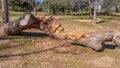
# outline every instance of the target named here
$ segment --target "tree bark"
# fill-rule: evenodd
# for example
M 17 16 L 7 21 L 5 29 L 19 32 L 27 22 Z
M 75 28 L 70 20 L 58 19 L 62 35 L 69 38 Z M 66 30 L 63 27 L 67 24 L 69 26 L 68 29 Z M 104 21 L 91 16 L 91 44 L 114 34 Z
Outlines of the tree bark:
M 4 23 L 8 23 L 9 19 L 9 15 L 8 8 L 8 0 L 2 0 L 2 22 Z
M 48 7 L 48 13 L 50 16 L 51 10 L 51 0 L 49 0 Z
M 115 12 L 119 12 L 117 5 L 116 7 L 115 5 Z
M 36 15 L 37 15 L 37 11 L 36 7 L 33 7 L 34 13 Z
M 93 13 L 94 9 L 92 5 L 92 2 L 89 0 L 88 0 L 89 6 L 89 18 L 92 19 L 93 19 Z
M 115 44 L 119 47 L 120 47 L 120 34 L 118 37 L 117 35 L 114 41 Z
M 112 41 L 113 37 L 113 35 L 114 35 L 112 31 L 98 31 L 90 33 L 77 34 L 79 35 L 75 34 L 69 35 L 66 36 L 66 40 L 71 43 L 80 44 L 84 45 L 93 49 L 97 51 L 101 51 L 103 46 L 103 43 L 107 41 Z
M 93 19 L 95 24 L 96 24 L 97 16 L 98 4 L 98 0 L 95 0 L 94 7 L 94 12 Z
M 35 0 L 30 0 L 30 2 L 31 4 L 35 15 L 37 15 L 37 10 Z
M 53 6 L 52 11 L 53 12 L 51 13 L 56 14 L 56 10 Z M 51 11 L 49 14 L 50 16 Z
M 35 17 L 31 14 L 29 13 L 24 14 L 21 18 L 20 16 L 20 18 L 9 22 L 5 24 L 1 27 L 0 28 L 0 36 L 13 35 L 19 33 L 23 30 L 32 28 L 33 24 L 37 21 Z
M 91 6 L 89 9 L 89 18 L 92 19 L 93 19 L 93 10 L 94 10 Z

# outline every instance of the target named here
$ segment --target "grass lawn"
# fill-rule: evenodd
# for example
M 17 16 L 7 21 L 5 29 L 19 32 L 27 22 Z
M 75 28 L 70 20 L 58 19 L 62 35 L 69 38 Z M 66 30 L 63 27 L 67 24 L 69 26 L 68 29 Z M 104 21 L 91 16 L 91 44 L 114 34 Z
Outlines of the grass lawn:
M 114 48 L 114 46 L 113 42 L 108 42 L 104 44 L 104 48 L 105 48 L 103 52 L 96 52 L 93 50 L 89 48 L 81 46 L 82 45 L 74 45 L 67 43 L 64 41 L 53 39 L 47 35 L 38 30 L 33 29 L 29 29 L 22 32 L 18 35 L 10 36 L 1 38 L 0 41 L 0 68 L 119 68 L 120 66 L 120 49 L 116 48 Z M 65 29 L 65 31 L 76 32 L 76 33 L 91 32 L 99 30 L 113 30 L 116 36 L 117 35 L 118 35 L 120 31 L 120 17 L 114 16 L 101 16 L 100 18 L 104 19 L 106 21 L 96 24 L 94 24 L 90 21 L 83 21 L 85 22 L 77 21 L 78 20 L 87 20 L 88 18 L 87 16 L 83 17 L 77 16 L 65 16 L 61 15 L 63 16 L 53 16 L 60 19 L 57 21 L 60 22 Z M 10 20 L 16 19 L 17 18 L 23 14 L 23 12 L 11 12 L 10 15 Z M 40 13 L 39 15 L 41 15 Z

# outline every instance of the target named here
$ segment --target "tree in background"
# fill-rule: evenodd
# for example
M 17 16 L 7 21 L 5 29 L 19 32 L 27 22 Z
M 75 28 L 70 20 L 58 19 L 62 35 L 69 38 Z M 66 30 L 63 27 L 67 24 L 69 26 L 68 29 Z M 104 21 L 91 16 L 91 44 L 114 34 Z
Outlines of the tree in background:
M 26 0 L 9 0 L 9 6 L 10 10 L 15 11 L 31 11 L 32 9 L 31 3 L 30 3 Z
M 98 0 L 95 0 L 94 5 L 94 13 L 93 18 L 95 24 L 97 19 L 98 5 Z
M 52 12 L 52 14 L 58 14 L 62 12 L 62 14 L 66 14 L 65 13 L 68 9 L 68 1 L 66 0 L 43 0 L 43 4 L 42 2 L 43 7 L 43 11 L 44 11 L 48 12 L 49 16 Z
M 37 11 L 36 4 L 35 0 L 27 0 L 30 2 L 33 9 L 35 15 L 37 15 Z
M 2 22 L 4 23 L 8 23 L 9 19 L 9 15 L 8 6 L 8 0 L 2 0 Z
M 62 0 L 53 0 L 51 4 L 51 9 L 53 14 L 57 14 L 55 13 L 60 14 L 65 14 L 65 12 L 67 9 L 66 5 L 67 7 L 67 3 L 66 2 L 68 1 Z
M 104 15 L 110 15 L 111 13 L 111 9 L 113 1 L 114 0 L 103 0 L 102 5 L 102 9 L 105 9 L 102 11 L 106 11 L 104 13 Z
M 34 0 L 9 0 L 9 4 L 12 10 L 15 11 L 31 11 L 33 9 L 35 16 L 37 13 L 37 2 Z
M 98 2 L 101 0 L 88 0 L 89 8 L 89 18 L 93 19 L 94 21 L 95 24 L 96 22 L 98 9 Z
M 33 10 L 36 16 L 37 12 L 37 10 L 44 11 L 48 13 L 50 16 L 51 12 L 53 14 L 69 14 L 74 15 L 72 14 L 80 15 L 78 14 L 83 15 L 84 15 L 83 13 L 86 8 L 88 13 L 89 10 L 89 18 L 94 20 L 94 22 L 96 22 L 98 9 L 98 4 L 101 3 L 102 9 L 102 11 L 105 11 L 106 15 L 109 15 L 111 12 L 111 8 L 112 10 L 114 6 L 115 11 L 118 12 L 119 12 L 118 9 L 120 5 L 120 0 L 43 0 L 43 2 L 41 4 L 37 2 L 35 1 L 37 0 L 9 0 L 9 8 L 13 11 L 31 11 Z M 38 8 L 39 6 L 39 10 Z
M 2 7 L 2 5 L 0 5 L 0 10 Z M 0 0 L 0 4 L 1 4 L 1 0 Z
M 48 7 L 49 5 L 48 6 L 49 1 L 47 0 L 43 0 L 42 5 L 43 12 L 46 12 L 47 13 L 49 9 Z
M 74 11 L 75 12 L 78 14 L 83 15 L 83 11 L 88 7 L 87 0 L 68 0 L 70 7 L 71 13 L 72 15 Z
M 52 0 L 48 0 L 48 12 L 49 16 L 51 12 L 51 4 Z
M 118 8 L 120 8 L 117 6 L 120 6 L 120 0 L 113 0 L 112 2 L 112 6 L 114 6 L 115 10 L 115 12 L 119 12 Z
M 93 15 L 94 7 L 93 0 L 88 0 L 89 8 L 89 18 L 93 19 Z

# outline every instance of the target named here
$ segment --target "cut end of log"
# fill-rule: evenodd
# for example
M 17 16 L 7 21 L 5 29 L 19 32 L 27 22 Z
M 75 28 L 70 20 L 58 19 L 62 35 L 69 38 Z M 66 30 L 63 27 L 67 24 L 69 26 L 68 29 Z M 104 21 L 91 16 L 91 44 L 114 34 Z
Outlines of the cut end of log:
M 108 41 L 112 41 L 113 37 L 114 36 L 113 31 L 95 31 L 97 32 L 89 33 L 85 33 L 81 34 L 71 33 L 66 34 L 66 38 L 65 36 L 66 39 L 65 40 L 71 43 L 80 44 L 82 44 L 95 50 L 98 51 L 102 50 L 103 44 L 104 42 Z
M 115 44 L 119 47 L 120 47 L 120 36 L 116 36 L 115 40 L 114 41 Z
M 23 18 L 20 20 L 20 24 L 23 25 L 23 26 L 28 24 L 31 14 L 27 13 L 25 14 L 24 14 Z
M 97 31 L 91 34 L 86 38 L 88 46 L 89 46 L 97 51 L 101 50 L 103 46 L 104 42 L 108 41 L 112 41 L 114 35 L 113 31 Z

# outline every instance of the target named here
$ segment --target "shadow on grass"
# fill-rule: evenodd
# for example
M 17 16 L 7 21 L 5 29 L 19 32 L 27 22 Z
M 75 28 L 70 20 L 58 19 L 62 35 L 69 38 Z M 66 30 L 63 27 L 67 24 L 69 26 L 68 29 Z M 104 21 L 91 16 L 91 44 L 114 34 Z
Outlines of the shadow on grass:
M 118 46 L 112 44 L 103 44 L 103 49 L 114 49 Z
M 75 46 L 78 46 L 87 47 L 87 46 L 83 44 L 73 43 L 71 43 Z
M 36 54 L 48 51 L 53 50 L 60 47 L 63 47 L 63 45 L 59 46 L 58 46 L 47 49 L 38 51 L 30 52 L 31 53 L 26 53 L 14 54 L 4 55 L 0 56 L 0 58 L 4 58 L 11 57 L 20 56 L 24 56 L 34 54 Z
M 113 15 L 110 16 L 120 17 L 120 15 L 111 14 Z
M 0 40 L 7 40 L 18 39 L 22 37 L 46 37 L 50 36 L 44 33 L 38 33 L 34 32 L 36 33 L 32 32 L 20 32 L 19 34 L 6 36 L 4 37 L 0 37 Z
M 50 36 L 44 33 L 38 33 L 34 32 L 36 33 L 30 32 L 22 32 L 17 35 L 19 36 L 24 36 L 37 37 L 47 37 Z
M 15 46 L 11 46 L 7 45 L 10 43 L 2 44 L 4 45 L 0 46 L 0 50 L 8 49 L 13 48 L 21 47 L 25 45 L 23 44 L 25 44 L 29 41 L 24 41 L 24 42 L 19 44 Z
M 104 49 L 115 49 L 118 46 L 113 44 L 103 44 L 103 47 L 102 50 L 98 51 L 95 50 L 96 52 L 103 52 L 104 51 Z M 76 44 L 76 43 L 73 43 L 73 45 L 75 45 L 75 46 L 82 46 L 82 47 L 87 47 L 86 45 L 83 45 L 83 44 Z M 93 50 L 94 50 L 94 49 Z
M 11 40 L 16 38 L 13 38 L 1 37 L 0 40 Z
M 2 43 L 1 39 L 2 40 L 11 40 L 18 39 L 22 36 L 25 36 L 23 37 L 22 38 L 24 38 L 29 37 L 27 38 L 32 37 L 48 37 L 48 35 L 44 33 L 39 33 L 25 32 L 21 32 L 20 34 L 16 35 L 8 36 L 4 37 L 0 37 L 0 42 Z M 1 45 L 0 46 L 0 50 L 2 50 L 10 48 L 15 48 L 19 46 L 19 47 L 22 46 L 27 42 L 29 41 L 25 41 L 25 42 L 20 44 L 16 46 L 11 46 L 7 45 L 10 43 L 8 43 Z
M 50 48 L 43 50 L 36 51 L 25 53 L 11 54 L 4 55 L 0 55 L 0 58 L 6 58 L 10 57 L 23 56 L 27 56 L 28 55 L 41 53 L 49 51 L 53 51 L 60 54 L 66 54 L 70 53 L 71 54 L 76 55 L 76 53 L 68 52 L 59 52 L 55 50 L 57 48 L 64 47 L 64 45 L 59 45 L 61 46 L 58 46 Z M 117 47 L 114 45 L 108 44 L 104 44 L 103 46 L 103 50 L 106 49 L 115 49 Z M 77 46 L 80 46 L 87 47 L 83 45 L 73 44 Z M 19 46 L 14 46 L 17 47 Z M 8 48 L 9 48 L 9 47 L 8 46 Z M 10 48 L 11 48 L 11 47 L 10 46 Z M 12 46 L 12 48 L 13 48 L 13 47 Z M 98 50 L 98 52 L 99 52 L 99 51 Z M 101 51 L 100 50 L 100 52 L 101 52 Z
M 106 21 L 104 20 L 102 21 L 100 21 L 95 24 L 103 23 Z

